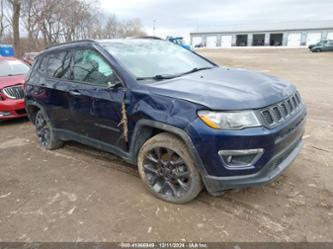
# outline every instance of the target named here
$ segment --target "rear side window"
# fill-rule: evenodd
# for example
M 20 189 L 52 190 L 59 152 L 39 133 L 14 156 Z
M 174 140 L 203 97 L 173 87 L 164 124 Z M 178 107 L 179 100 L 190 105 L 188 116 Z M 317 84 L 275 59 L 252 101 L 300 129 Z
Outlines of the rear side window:
M 71 53 L 68 51 L 63 51 L 61 52 L 57 52 L 49 54 L 48 54 L 42 58 L 39 68 L 40 71 L 47 74 L 49 77 L 63 79 L 69 79 L 70 77 L 71 57 Z
M 89 49 L 84 50 L 76 50 L 74 53 L 73 72 L 72 79 L 75 81 L 84 82 L 96 85 L 107 86 L 109 82 L 113 82 L 114 78 L 113 70 L 106 60 L 96 51 Z

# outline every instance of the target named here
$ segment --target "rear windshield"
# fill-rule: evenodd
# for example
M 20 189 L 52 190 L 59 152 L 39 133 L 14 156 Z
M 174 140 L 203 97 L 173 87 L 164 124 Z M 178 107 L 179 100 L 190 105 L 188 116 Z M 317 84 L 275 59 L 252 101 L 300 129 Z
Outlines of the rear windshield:
M 21 75 L 26 75 L 28 72 L 30 68 L 25 64 L 24 63 L 17 60 L 1 60 L 0 63 L 0 77 L 6 76 Z

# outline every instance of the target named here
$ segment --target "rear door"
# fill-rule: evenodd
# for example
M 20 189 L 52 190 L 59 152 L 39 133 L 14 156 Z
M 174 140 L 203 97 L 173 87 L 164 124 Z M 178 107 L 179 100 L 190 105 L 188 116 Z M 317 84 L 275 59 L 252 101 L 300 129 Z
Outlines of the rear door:
M 111 65 L 100 52 L 92 48 L 81 48 L 73 50 L 73 70 L 71 78 L 74 87 L 69 91 L 72 95 L 72 106 L 74 114 L 74 118 L 80 133 L 89 138 L 101 141 L 125 149 L 126 144 L 120 123 L 122 119 L 122 102 L 124 101 L 126 89 L 115 72 Z M 113 86 L 118 83 L 114 88 Z
M 32 77 L 33 84 L 33 88 L 30 92 L 34 100 L 40 103 L 45 109 L 55 128 L 62 129 L 70 129 L 71 125 L 70 108 L 69 104 L 70 100 L 70 96 L 68 93 L 69 82 L 68 81 L 70 74 L 71 61 L 72 59 L 70 50 L 63 50 L 61 51 L 57 51 L 51 52 L 42 57 L 38 62 L 37 74 Z

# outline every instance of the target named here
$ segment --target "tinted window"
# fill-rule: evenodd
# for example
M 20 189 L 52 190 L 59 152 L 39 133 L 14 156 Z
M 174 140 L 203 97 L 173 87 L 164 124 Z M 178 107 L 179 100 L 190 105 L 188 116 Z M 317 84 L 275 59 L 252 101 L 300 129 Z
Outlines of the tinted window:
M 69 78 L 71 62 L 71 56 L 69 51 L 63 51 L 63 52 L 51 54 L 49 57 L 47 69 L 47 73 L 50 77 L 59 78 L 63 78 L 67 79 Z
M 69 79 L 70 74 L 71 56 L 70 52 L 68 51 L 61 51 L 63 52 L 58 52 L 49 54 L 44 57 L 41 61 L 40 67 L 40 71 L 47 73 L 47 75 L 54 78 Z
M 1 60 L 0 63 L 0 76 L 4 76 L 21 75 L 26 75 L 28 72 L 30 68 L 25 64 L 22 62 L 18 60 Z
M 92 84 L 107 86 L 109 82 L 113 82 L 113 72 L 111 67 L 98 52 L 93 50 L 88 49 L 86 50 L 79 50 L 75 51 L 74 56 L 73 72 L 72 79 L 76 81 L 82 82 L 86 82 Z

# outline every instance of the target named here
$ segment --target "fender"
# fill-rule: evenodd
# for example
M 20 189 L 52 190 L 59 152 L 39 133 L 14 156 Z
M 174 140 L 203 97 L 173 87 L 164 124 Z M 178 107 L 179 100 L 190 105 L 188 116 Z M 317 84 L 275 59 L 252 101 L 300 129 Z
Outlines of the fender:
M 179 128 L 165 124 L 165 123 L 155 121 L 144 119 L 138 121 L 135 127 L 133 134 L 133 140 L 131 141 L 130 148 L 130 154 L 133 161 L 133 164 L 136 164 L 137 158 L 137 154 L 140 148 L 138 148 L 138 144 L 141 142 L 137 140 L 140 136 L 137 135 L 145 128 L 156 128 L 176 135 L 182 139 L 185 143 L 193 159 L 194 160 L 199 171 L 202 176 L 206 176 L 207 174 L 206 170 L 200 157 L 188 134 L 183 130 Z

